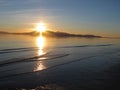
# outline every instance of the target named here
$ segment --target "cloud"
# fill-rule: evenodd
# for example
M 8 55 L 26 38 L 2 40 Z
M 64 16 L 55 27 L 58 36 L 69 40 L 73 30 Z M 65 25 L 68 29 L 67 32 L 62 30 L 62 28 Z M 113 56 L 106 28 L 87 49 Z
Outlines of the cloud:
M 1 0 L 0 3 L 0 7 L 6 6 L 10 4 L 6 1 L 8 0 L 4 1 L 6 0 Z

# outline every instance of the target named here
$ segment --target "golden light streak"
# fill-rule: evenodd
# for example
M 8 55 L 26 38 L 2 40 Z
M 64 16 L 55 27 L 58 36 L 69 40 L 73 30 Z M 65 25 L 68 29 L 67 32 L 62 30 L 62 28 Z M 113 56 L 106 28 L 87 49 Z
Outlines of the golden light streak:
M 44 54 L 43 50 L 45 45 L 45 39 L 41 34 L 38 38 L 37 36 L 36 43 L 37 41 L 37 46 L 39 50 L 38 53 L 38 55 L 43 55 Z
M 44 55 L 45 54 L 44 49 L 45 43 L 45 39 L 42 35 L 42 33 L 38 38 L 37 36 L 36 42 L 38 49 L 38 56 Z M 47 68 L 44 66 L 42 61 L 38 61 L 36 64 L 36 65 L 34 69 L 34 71 L 39 71 Z M 43 57 L 42 57 L 37 59 L 39 60 L 43 59 L 42 60 L 47 58 Z

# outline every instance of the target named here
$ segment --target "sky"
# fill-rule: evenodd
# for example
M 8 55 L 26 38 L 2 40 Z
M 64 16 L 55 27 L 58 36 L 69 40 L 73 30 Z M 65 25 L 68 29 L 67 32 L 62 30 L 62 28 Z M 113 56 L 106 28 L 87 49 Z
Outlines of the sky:
M 47 30 L 57 31 L 73 33 L 78 34 L 92 34 L 106 36 L 113 36 L 117 37 L 120 36 L 120 0 L 0 0 L 0 31 L 23 32 L 31 31 L 35 29 L 37 23 L 42 22 L 44 22 L 47 28 Z

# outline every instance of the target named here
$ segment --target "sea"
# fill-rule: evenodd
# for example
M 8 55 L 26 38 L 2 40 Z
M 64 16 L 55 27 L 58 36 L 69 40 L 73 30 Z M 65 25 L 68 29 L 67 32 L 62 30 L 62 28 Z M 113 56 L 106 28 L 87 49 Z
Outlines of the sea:
M 36 37 L 35 36 L 19 35 L 0 35 L 0 86 L 1 90 L 55 90 L 120 90 L 120 39 L 110 38 L 94 38 L 66 37 L 56 38 L 40 36 Z

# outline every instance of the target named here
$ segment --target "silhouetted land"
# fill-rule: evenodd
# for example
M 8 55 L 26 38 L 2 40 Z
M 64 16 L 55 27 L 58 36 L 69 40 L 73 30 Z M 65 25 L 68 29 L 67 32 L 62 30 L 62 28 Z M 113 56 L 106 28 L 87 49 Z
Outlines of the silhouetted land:
M 83 34 L 72 34 L 64 32 L 62 32 L 56 31 L 58 32 L 50 31 L 45 31 L 47 32 L 43 32 L 43 35 L 47 37 L 59 37 L 57 38 L 66 37 L 78 37 L 91 38 L 102 38 L 102 36 L 100 36 L 89 34 L 81 35 Z M 3 35 L 7 34 L 5 35 L 9 34 L 16 35 L 25 35 L 36 36 L 40 35 L 40 33 L 35 31 L 31 32 L 18 33 L 8 32 L 0 31 L 0 34 L 5 34 Z

